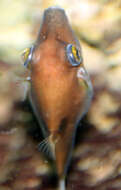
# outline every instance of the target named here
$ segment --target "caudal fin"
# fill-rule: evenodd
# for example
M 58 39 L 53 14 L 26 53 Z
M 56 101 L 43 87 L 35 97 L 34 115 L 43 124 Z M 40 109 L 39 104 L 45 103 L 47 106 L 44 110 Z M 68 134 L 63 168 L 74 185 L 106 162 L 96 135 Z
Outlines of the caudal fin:
M 65 182 L 65 178 L 63 178 L 59 179 L 59 181 L 58 190 L 66 190 Z

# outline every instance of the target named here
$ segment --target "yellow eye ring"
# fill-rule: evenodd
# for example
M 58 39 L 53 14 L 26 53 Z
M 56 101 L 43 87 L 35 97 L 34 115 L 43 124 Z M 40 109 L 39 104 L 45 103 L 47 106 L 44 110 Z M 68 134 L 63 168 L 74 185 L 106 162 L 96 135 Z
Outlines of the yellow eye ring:
M 72 46 L 72 51 L 73 55 L 77 61 L 80 61 L 80 56 L 82 55 L 80 55 L 78 50 L 77 50 L 75 46 Z
M 72 66 L 78 66 L 82 63 L 82 59 L 80 51 L 73 45 L 72 44 L 68 44 L 66 48 L 67 55 L 68 59 Z
M 34 48 L 34 46 L 30 47 L 32 48 L 26 48 L 23 53 L 22 56 L 24 63 L 24 65 L 25 67 L 29 67 L 31 62 Z
M 30 48 L 26 48 L 24 51 L 22 56 L 23 56 L 24 63 L 26 61 L 28 57 L 30 52 Z

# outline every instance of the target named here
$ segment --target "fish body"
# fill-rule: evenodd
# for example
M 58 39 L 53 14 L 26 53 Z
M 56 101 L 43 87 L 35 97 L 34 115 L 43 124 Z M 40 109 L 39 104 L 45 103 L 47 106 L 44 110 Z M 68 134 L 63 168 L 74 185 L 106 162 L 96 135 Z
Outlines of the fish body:
M 81 49 L 80 44 L 74 33 L 71 28 L 64 10 L 60 8 L 54 7 L 50 7 L 44 11 L 43 18 L 38 37 L 34 46 L 33 51 L 31 62 L 31 82 L 30 99 L 35 113 L 39 121 L 45 138 L 48 138 L 48 142 L 54 159 L 56 164 L 57 172 L 60 179 L 60 189 L 65 190 L 64 179 L 66 175 L 72 152 L 77 125 L 77 123 L 81 120 L 82 116 L 86 113 L 90 104 L 93 92 L 91 82 L 87 73 L 84 67 L 81 53 Z

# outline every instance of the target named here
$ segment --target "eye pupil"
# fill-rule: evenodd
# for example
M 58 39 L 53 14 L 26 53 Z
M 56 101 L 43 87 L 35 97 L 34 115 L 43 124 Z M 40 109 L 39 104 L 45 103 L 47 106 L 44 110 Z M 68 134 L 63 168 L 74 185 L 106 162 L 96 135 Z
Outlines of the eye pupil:
M 68 44 L 67 47 L 66 51 L 67 49 L 67 55 L 68 59 L 72 66 L 79 66 L 82 62 L 82 58 L 79 51 L 74 45 L 70 44 Z
M 76 54 L 78 61 L 79 61 L 81 56 L 79 51 L 77 49 Z

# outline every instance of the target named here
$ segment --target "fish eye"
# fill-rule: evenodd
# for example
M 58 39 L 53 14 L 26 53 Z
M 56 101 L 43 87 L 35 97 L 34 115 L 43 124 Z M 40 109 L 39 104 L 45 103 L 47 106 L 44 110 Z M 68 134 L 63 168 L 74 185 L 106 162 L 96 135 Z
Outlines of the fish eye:
M 69 63 L 73 66 L 79 66 L 82 62 L 83 61 L 82 58 L 80 51 L 73 45 L 72 44 L 68 44 L 66 48 L 67 57 L 69 61 Z
M 30 68 L 30 66 L 32 58 L 34 46 L 30 47 L 32 48 L 26 48 L 22 54 L 22 58 L 24 62 L 24 66 L 28 68 Z

